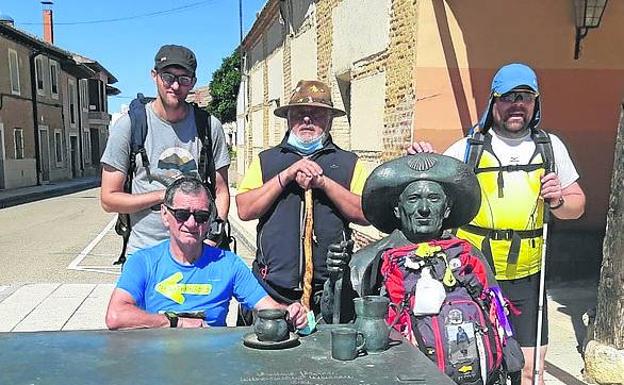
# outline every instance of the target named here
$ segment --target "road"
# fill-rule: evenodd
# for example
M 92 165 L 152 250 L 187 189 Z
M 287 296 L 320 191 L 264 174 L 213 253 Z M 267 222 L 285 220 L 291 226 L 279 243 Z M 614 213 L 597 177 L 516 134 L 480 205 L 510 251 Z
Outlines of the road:
M 0 261 L 3 267 L 0 271 L 0 285 L 15 285 L 31 283 L 114 283 L 120 268 L 111 266 L 120 248 L 120 238 L 112 231 L 105 231 L 108 224 L 115 219 L 115 215 L 106 213 L 101 208 L 99 202 L 99 189 L 92 189 L 77 193 L 16 206 L 0 210 L 0 246 Z M 80 266 L 86 266 L 85 270 L 68 269 L 68 267 L 101 233 L 102 237 L 80 262 Z M 96 267 L 91 271 L 88 266 Z

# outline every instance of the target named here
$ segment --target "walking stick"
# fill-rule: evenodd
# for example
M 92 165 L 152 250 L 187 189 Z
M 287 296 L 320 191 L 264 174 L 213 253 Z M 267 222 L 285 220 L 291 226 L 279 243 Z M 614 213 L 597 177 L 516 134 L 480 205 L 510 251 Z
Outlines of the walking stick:
M 313 267 L 312 245 L 313 237 L 313 208 L 312 189 L 305 190 L 305 215 L 304 238 L 303 242 L 304 250 L 305 271 L 303 278 L 303 285 L 302 304 L 306 309 L 310 310 L 310 303 L 312 291 Z
M 544 201 L 543 216 L 542 245 L 539 289 L 538 306 L 536 336 L 536 341 L 533 359 L 533 385 L 539 385 L 541 360 L 541 354 L 540 350 L 541 346 L 541 337 L 543 324 L 542 320 L 544 303 L 545 281 L 546 259 L 547 252 L 548 230 L 550 218 L 550 212 L 548 203 Z M 553 172 L 553 167 L 551 163 L 545 172 Z

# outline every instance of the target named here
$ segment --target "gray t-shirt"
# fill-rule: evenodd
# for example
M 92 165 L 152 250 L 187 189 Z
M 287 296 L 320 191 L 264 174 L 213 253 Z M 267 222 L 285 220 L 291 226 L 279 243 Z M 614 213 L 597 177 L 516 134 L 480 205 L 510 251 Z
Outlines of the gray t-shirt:
M 184 120 L 172 124 L 160 118 L 154 111 L 151 103 L 146 106 L 148 130 L 144 146 L 150 161 L 151 183 L 147 178 L 140 156 L 136 157 L 137 170 L 133 179 L 132 192 L 137 194 L 164 189 L 181 174 L 199 174 L 198 167 L 202 143 L 197 134 L 193 108 Z M 168 238 L 168 232 L 161 219 L 159 211 L 148 208 L 130 215 L 132 228 L 127 250 L 129 254 L 139 249 L 151 246 Z M 129 115 L 125 114 L 117 120 L 111 128 L 106 148 L 100 161 L 127 174 L 129 163 L 131 127 Z M 229 155 L 222 126 L 218 119 L 211 117 L 211 130 L 215 170 L 230 165 Z

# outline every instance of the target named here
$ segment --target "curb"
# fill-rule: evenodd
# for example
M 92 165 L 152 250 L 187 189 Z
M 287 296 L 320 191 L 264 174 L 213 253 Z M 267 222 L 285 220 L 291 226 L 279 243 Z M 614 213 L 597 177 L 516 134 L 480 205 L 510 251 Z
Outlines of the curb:
M 89 189 L 101 186 L 100 185 L 100 180 L 92 181 L 86 183 L 80 183 L 68 186 L 61 186 L 40 191 L 36 191 L 23 194 L 18 194 L 0 199 L 0 208 L 6 208 L 26 203 L 28 203 L 40 200 L 64 195 Z

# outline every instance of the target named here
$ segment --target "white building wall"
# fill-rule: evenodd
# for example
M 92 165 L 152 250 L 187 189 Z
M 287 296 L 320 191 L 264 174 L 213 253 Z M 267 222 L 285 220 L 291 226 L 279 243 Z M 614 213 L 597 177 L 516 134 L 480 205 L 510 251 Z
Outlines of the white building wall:
M 293 86 L 300 80 L 312 80 L 317 79 L 317 51 L 316 32 L 315 28 L 309 28 L 308 30 L 293 39 L 291 43 L 291 69 Z
M 344 0 L 335 8 L 332 15 L 333 25 L 333 50 L 332 54 L 334 73 L 341 74 L 345 72 L 357 61 L 383 51 L 389 46 L 390 15 L 391 5 L 390 0 L 376 0 L 372 1 L 352 0 Z
M 382 151 L 382 132 L 384 124 L 385 86 L 386 78 L 383 72 L 365 78 L 354 80 L 351 84 L 351 145 L 353 150 L 376 151 Z

